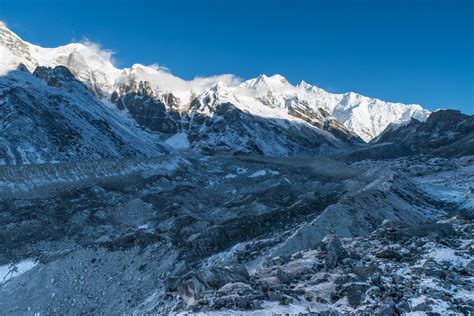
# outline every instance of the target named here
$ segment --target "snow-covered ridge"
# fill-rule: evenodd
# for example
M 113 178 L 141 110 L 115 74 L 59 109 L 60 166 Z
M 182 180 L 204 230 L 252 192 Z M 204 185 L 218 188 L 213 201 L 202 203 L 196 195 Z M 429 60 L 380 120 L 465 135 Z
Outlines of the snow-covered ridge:
M 424 122 L 430 113 L 417 104 L 406 104 L 387 102 L 378 99 L 366 97 L 352 92 L 341 94 L 334 94 L 302 81 L 294 87 L 286 78 L 280 75 L 267 76 L 263 75 L 243 82 L 239 77 L 229 74 L 207 77 L 197 77 L 192 80 L 185 80 L 173 75 L 166 69 L 155 65 L 147 66 L 136 64 L 129 68 L 119 69 L 113 65 L 111 52 L 101 49 L 99 45 L 90 42 L 74 43 L 54 48 L 43 48 L 24 41 L 9 29 L 4 23 L 0 23 L 0 76 L 12 70 L 22 63 L 32 72 L 39 65 L 52 67 L 59 65 L 67 66 L 77 78 L 84 83 L 101 99 L 110 97 L 112 93 L 134 82 L 147 81 L 158 94 L 171 93 L 179 99 L 179 108 L 186 109 L 194 98 L 207 93 L 209 89 L 218 89 L 219 102 L 231 102 L 240 109 L 259 116 L 300 120 L 288 114 L 288 107 L 301 105 L 315 110 L 321 108 L 333 115 L 349 129 L 367 142 L 378 135 L 391 123 L 399 124 L 408 121 L 413 117 Z

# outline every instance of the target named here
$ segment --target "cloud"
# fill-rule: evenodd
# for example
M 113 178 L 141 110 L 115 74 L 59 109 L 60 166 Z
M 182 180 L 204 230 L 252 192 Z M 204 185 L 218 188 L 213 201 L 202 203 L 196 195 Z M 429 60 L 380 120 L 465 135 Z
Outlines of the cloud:
M 161 91 L 172 92 L 179 97 L 186 100 L 190 97 L 192 93 L 200 93 L 209 88 L 219 83 L 229 87 L 235 87 L 243 81 L 239 78 L 231 74 L 226 74 L 207 77 L 196 77 L 191 80 L 185 80 L 171 73 L 169 69 L 158 64 L 154 64 L 147 66 L 139 64 L 135 64 L 130 68 L 124 69 L 121 75 L 118 79 L 119 83 L 127 84 L 130 79 L 141 81 L 149 81 L 153 87 Z
M 84 45 L 89 51 L 90 55 L 91 55 L 104 61 L 110 62 L 110 63 L 114 65 L 115 61 L 113 55 L 116 53 L 112 50 L 103 48 L 102 44 L 95 42 L 94 42 L 87 38 L 83 38 L 83 39 L 77 42 L 78 43 Z

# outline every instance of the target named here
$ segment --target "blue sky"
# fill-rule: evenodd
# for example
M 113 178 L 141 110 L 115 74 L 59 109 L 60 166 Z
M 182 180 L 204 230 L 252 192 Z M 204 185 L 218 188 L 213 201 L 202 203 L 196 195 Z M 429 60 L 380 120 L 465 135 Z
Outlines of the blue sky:
M 431 110 L 439 108 L 455 108 L 474 115 L 474 0 L 390 0 L 280 1 L 276 0 L 176 1 L 80 1 L 0 0 L 0 19 L 6 21 L 10 28 L 26 40 L 42 46 L 56 46 L 86 38 L 114 51 L 117 66 L 124 67 L 136 63 L 150 64 L 155 63 L 169 68 L 171 72 L 186 79 L 224 73 L 232 73 L 246 80 L 262 73 L 270 74 L 279 73 L 295 84 L 303 80 L 332 92 L 352 91 L 390 101 L 421 104 Z

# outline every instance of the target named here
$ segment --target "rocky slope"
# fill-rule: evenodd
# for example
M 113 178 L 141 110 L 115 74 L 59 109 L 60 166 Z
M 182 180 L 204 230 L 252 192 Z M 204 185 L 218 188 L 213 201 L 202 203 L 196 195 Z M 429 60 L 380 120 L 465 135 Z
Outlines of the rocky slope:
M 467 115 L 455 110 L 439 110 L 431 114 L 425 122 L 421 122 L 415 119 L 406 124 L 398 126 L 390 126 L 379 136 L 372 142 L 376 143 L 394 143 L 408 147 L 418 152 L 450 157 L 455 156 L 474 155 L 474 115 Z
M 98 101 L 81 82 L 77 81 L 67 68 L 60 66 L 53 68 L 37 67 L 32 75 L 24 66 L 0 78 L 0 165 L 12 165 L 76 160 L 94 160 L 108 158 L 157 156 L 164 152 L 163 146 L 159 145 L 159 140 L 137 128 L 132 120 L 120 115 L 115 109 L 107 107 Z
M 409 313 L 468 314 L 474 312 L 474 302 L 470 294 L 474 288 L 474 266 L 472 238 L 472 214 L 460 215 L 444 221 L 405 226 L 387 220 L 367 237 L 341 239 L 335 235 L 328 235 L 311 249 L 298 252 L 286 257 L 278 257 L 250 274 L 241 266 L 212 267 L 197 271 L 178 288 L 178 292 L 195 311 L 215 311 L 231 309 L 252 310 L 264 310 L 275 313 L 314 313 L 336 315 L 343 314 L 397 315 Z
M 472 304 L 472 204 L 472 158 L 452 159 L 404 158 L 373 163 L 365 161 L 350 165 L 326 159 L 276 158 L 261 156 L 212 157 L 186 154 L 171 167 L 166 164 L 166 156 L 152 164 L 154 168 L 128 167 L 105 173 L 103 177 L 82 177 L 75 181 L 76 167 L 61 165 L 61 178 L 69 179 L 66 186 L 57 186 L 58 178 L 55 172 L 40 170 L 54 165 L 28 166 L 30 174 L 42 176 L 38 185 L 29 187 L 27 192 L 10 188 L 24 188 L 24 168 L 8 169 L 10 194 L 1 199 L 0 236 L 0 271 L 4 272 L 1 292 L 0 309 L 10 313 L 151 313 L 158 314 L 186 312 L 267 314 L 271 312 L 394 313 L 413 311 L 448 313 L 469 313 Z

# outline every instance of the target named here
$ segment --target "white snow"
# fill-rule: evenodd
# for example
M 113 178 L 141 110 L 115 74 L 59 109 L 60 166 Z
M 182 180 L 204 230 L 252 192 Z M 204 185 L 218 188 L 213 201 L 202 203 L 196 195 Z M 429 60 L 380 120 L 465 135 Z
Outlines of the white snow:
M 434 248 L 429 252 L 427 256 L 432 259 L 440 263 L 446 261 L 457 264 L 458 265 L 463 265 L 467 264 L 470 260 L 470 258 L 464 258 L 459 256 L 455 254 L 456 250 L 449 248 L 441 248 L 437 247 L 439 248 Z
M 63 65 L 69 68 L 76 77 L 94 90 L 97 95 L 109 95 L 117 89 L 134 81 L 148 81 L 156 91 L 161 93 L 170 92 L 180 99 L 179 109 L 186 110 L 194 97 L 204 98 L 212 96 L 215 102 L 231 102 L 243 111 L 262 117 L 277 119 L 276 123 L 283 125 L 288 122 L 308 123 L 289 114 L 288 107 L 303 104 L 314 110 L 321 108 L 330 113 L 351 130 L 367 141 L 377 136 L 390 124 L 407 122 L 413 117 L 424 121 L 430 113 L 419 105 L 387 102 L 374 98 L 370 98 L 351 92 L 340 94 L 333 94 L 303 81 L 295 87 L 286 78 L 278 74 L 270 76 L 263 75 L 243 82 L 236 76 L 229 74 L 207 77 L 197 77 L 192 80 L 184 80 L 170 73 L 168 69 L 155 65 L 147 66 L 136 64 L 129 68 L 119 69 L 112 64 L 112 52 L 101 48 L 98 44 L 87 42 L 70 44 L 54 48 L 43 48 L 24 41 L 11 31 L 2 23 L 0 27 L 0 74 L 15 69 L 19 63 L 24 63 L 31 72 L 39 65 L 50 66 Z M 202 113 L 210 114 L 209 109 L 202 109 Z M 186 142 L 178 142 L 180 146 L 184 146 Z
M 16 263 L 14 263 L 6 265 L 0 266 L 0 285 L 4 285 L 5 284 L 9 281 L 23 273 L 31 269 L 35 266 L 37 265 L 37 261 L 31 259 L 27 259 Z
M 259 170 L 255 172 L 252 174 L 248 176 L 251 178 L 259 177 L 261 176 L 265 176 L 267 172 L 264 170 Z
M 230 310 L 222 311 L 218 311 L 196 312 L 191 314 L 196 316 L 215 315 L 224 315 L 247 316 L 257 316 L 280 315 L 296 315 L 305 314 L 309 312 L 308 308 L 301 306 L 292 304 L 286 305 L 279 304 L 278 302 L 274 302 L 264 301 L 261 310 L 248 311 Z M 190 315 L 189 312 L 181 312 L 175 315 Z
M 464 159 L 470 159 L 468 157 L 455 160 L 451 159 L 450 163 L 456 166 L 456 168 L 452 170 L 448 170 L 427 175 L 419 178 L 418 180 L 423 187 L 425 191 L 434 197 L 449 202 L 457 203 L 460 207 L 467 209 L 474 209 L 474 195 L 471 191 L 471 188 L 474 187 L 474 166 L 467 162 L 463 162 Z M 431 163 L 436 164 L 434 159 Z
M 179 150 L 188 149 L 190 145 L 190 144 L 186 133 L 182 132 L 174 135 L 167 139 L 165 142 L 172 147 L 176 149 L 181 149 Z

